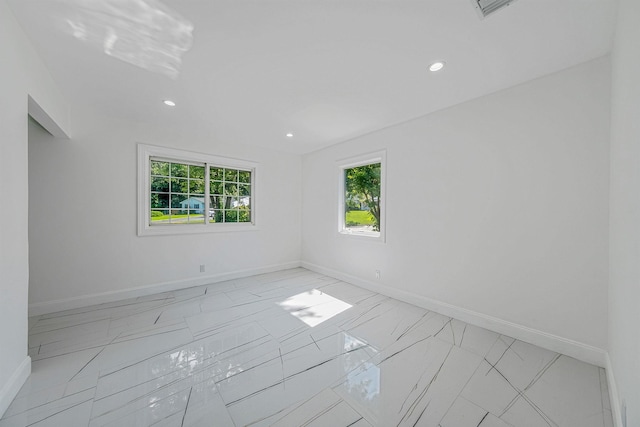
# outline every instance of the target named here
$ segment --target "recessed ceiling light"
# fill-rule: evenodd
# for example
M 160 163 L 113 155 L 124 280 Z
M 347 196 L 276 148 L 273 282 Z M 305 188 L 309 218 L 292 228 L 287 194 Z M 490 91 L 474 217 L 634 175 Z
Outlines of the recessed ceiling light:
M 164 100 L 163 103 L 168 106 L 172 107 L 176 106 L 176 103 L 174 101 L 168 100 Z
M 436 72 L 444 68 L 445 63 L 441 61 L 436 61 L 429 66 L 429 70 L 433 72 Z
M 292 133 L 288 133 L 287 132 L 286 137 L 291 138 L 293 137 L 293 134 Z

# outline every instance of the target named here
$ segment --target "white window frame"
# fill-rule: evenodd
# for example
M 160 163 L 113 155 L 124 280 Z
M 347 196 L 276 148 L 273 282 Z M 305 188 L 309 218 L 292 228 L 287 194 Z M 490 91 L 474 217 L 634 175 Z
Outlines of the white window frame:
M 337 162 L 338 174 L 338 224 L 337 229 L 339 236 L 346 236 L 350 238 L 359 238 L 368 239 L 382 243 L 386 242 L 386 150 L 383 150 L 344 159 Z M 380 232 L 356 232 L 346 228 L 345 219 L 345 170 L 355 167 L 376 163 L 381 163 L 380 200 Z
M 256 178 L 258 163 L 250 161 L 224 157 L 170 148 L 143 144 L 138 144 L 138 190 L 137 199 L 138 203 L 137 212 L 138 225 L 137 236 L 144 236 L 171 235 L 243 231 L 250 231 L 257 230 L 256 220 L 257 216 L 256 201 Z M 150 168 L 151 158 L 158 158 L 177 163 L 203 163 L 209 165 L 205 169 L 205 224 L 198 224 L 150 225 L 150 219 L 151 204 L 150 199 L 151 192 L 150 185 Z M 206 220 L 209 210 L 209 170 L 211 166 L 234 168 L 251 171 L 251 222 L 227 223 L 210 223 Z

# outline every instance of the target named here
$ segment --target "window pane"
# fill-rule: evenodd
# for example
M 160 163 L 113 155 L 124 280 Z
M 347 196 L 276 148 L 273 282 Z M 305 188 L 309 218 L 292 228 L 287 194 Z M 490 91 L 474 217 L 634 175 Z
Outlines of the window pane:
M 241 208 L 250 208 L 250 202 L 251 198 L 249 197 L 242 197 L 238 198 L 238 207 Z
M 234 210 L 226 210 L 225 213 L 225 222 L 237 222 L 238 220 L 238 211 Z
M 227 209 L 233 209 L 237 207 L 238 203 L 237 197 L 227 196 L 225 198 L 224 204 L 224 208 Z
M 205 205 L 204 198 L 198 197 L 193 197 L 193 195 L 190 199 L 189 208 L 190 209 L 194 212 L 201 214 L 203 214 Z
M 171 180 L 171 192 L 174 193 L 188 193 L 189 191 L 189 180 L 187 179 L 178 179 L 174 178 L 172 179 Z
M 237 182 L 238 178 L 238 170 L 236 169 L 225 169 L 225 181 L 232 182 Z
M 204 212 L 205 203 L 204 198 L 198 197 L 193 197 L 193 195 L 190 199 L 189 209 L 191 209 L 193 213 L 194 212 L 201 214 L 205 213 Z
M 251 211 L 247 210 L 240 210 L 238 213 L 238 218 L 239 222 L 251 222 Z
M 162 176 L 168 177 L 169 175 L 169 163 L 165 162 L 151 161 L 151 175 Z
M 151 191 L 158 192 L 169 192 L 169 178 L 153 177 L 151 179 Z
M 225 212 L 221 209 L 215 209 L 212 214 L 210 210 L 210 222 L 219 223 L 223 222 L 224 216 L 223 212 Z
M 381 163 L 375 163 L 347 169 L 344 170 L 345 188 L 345 228 L 355 231 L 380 231 L 380 213 Z
M 249 185 L 245 185 L 241 184 L 238 186 L 239 190 L 239 195 L 242 196 L 249 196 L 251 193 L 251 186 Z
M 210 179 L 213 180 L 217 180 L 222 181 L 224 178 L 224 170 L 223 168 L 211 167 L 210 170 Z
M 172 195 L 171 193 L 171 208 L 189 209 L 188 208 L 188 204 L 189 196 L 186 194 L 177 194 L 173 193 Z
M 169 210 L 164 209 L 166 210 L 151 210 L 151 222 L 155 222 L 160 223 L 165 222 L 168 220 Z
M 226 184 L 225 185 L 225 195 L 237 195 L 238 193 L 238 184 L 232 184 L 228 183 Z
M 190 165 L 189 168 L 189 177 L 191 178 L 204 179 L 204 174 L 205 176 L 204 170 L 204 166 L 196 166 Z
M 244 183 L 251 183 L 251 172 L 249 171 L 239 171 L 239 182 Z
M 189 191 L 191 194 L 200 195 L 204 195 L 205 189 L 204 180 L 194 179 L 193 179 L 189 181 Z
M 174 177 L 188 177 L 188 165 L 176 163 L 171 163 L 171 176 Z
M 211 196 L 210 199 L 210 209 L 215 209 L 215 210 L 224 208 L 224 197 L 222 196 Z
M 223 183 L 218 181 L 211 181 L 210 184 L 210 193 L 213 194 L 223 194 L 224 190 Z
M 151 193 L 151 207 L 152 209 L 159 208 L 168 208 L 169 206 L 169 195 L 165 194 Z

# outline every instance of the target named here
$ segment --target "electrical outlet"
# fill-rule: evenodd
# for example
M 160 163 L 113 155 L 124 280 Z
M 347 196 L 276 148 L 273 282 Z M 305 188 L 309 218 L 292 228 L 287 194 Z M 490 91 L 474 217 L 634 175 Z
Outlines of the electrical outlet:
M 200 271 L 201 273 L 205 272 L 205 265 L 203 264 L 201 265 L 200 266 Z
M 379 281 L 380 277 L 380 270 L 376 270 L 375 273 L 376 280 L 377 278 Z

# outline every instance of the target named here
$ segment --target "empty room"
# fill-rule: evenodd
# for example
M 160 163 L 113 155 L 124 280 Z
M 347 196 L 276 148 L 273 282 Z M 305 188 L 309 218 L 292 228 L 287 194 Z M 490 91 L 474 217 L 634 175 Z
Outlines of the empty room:
M 0 0 L 0 364 L 0 426 L 219 426 L 640 427 L 640 46 L 640 1 L 629 0 Z

